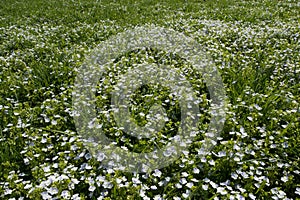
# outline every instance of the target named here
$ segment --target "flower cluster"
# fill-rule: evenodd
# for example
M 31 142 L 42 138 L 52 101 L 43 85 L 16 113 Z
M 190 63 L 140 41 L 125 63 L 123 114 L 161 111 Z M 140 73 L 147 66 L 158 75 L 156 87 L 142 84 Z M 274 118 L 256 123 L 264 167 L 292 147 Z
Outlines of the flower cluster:
M 102 3 L 69 1 L 64 3 L 65 7 L 75 9 L 74 13 L 66 12 L 71 16 L 61 17 L 62 10 L 50 9 L 45 14 L 40 11 L 28 19 L 21 20 L 15 17 L 15 24 L 9 24 L 11 14 L 0 16 L 0 61 L 0 199 L 7 199 L 155 199 L 294 199 L 300 198 L 300 133 L 300 46 L 299 5 L 297 1 L 278 2 L 262 6 L 259 2 L 238 1 L 240 7 L 219 5 L 213 10 L 210 3 L 186 2 L 174 12 L 168 9 L 177 5 L 155 4 L 149 6 L 150 12 L 145 14 L 148 8 L 137 2 L 129 6 L 120 6 L 118 2 Z M 209 109 L 211 105 L 210 95 L 202 75 L 196 72 L 192 66 L 174 52 L 165 52 L 152 48 L 139 49 L 120 56 L 113 61 L 95 89 L 99 126 L 114 143 L 126 151 L 143 152 L 150 152 L 157 148 L 162 148 L 169 140 L 176 139 L 180 118 L 180 103 L 170 89 L 157 84 L 140 87 L 130 97 L 130 114 L 141 127 L 156 117 L 165 121 L 165 127 L 153 137 L 139 139 L 128 134 L 116 124 L 113 114 L 114 110 L 111 106 L 111 92 L 116 89 L 119 75 L 138 64 L 153 63 L 170 66 L 177 69 L 188 79 L 199 101 L 195 102 L 200 110 L 198 129 L 194 134 L 189 148 L 181 154 L 177 160 L 169 166 L 149 172 L 139 173 L 130 173 L 118 168 L 103 166 L 102 161 L 105 155 L 94 157 L 84 145 L 84 139 L 77 134 L 73 117 L 79 114 L 72 109 L 72 94 L 75 77 L 86 56 L 102 41 L 117 33 L 132 27 L 136 24 L 136 12 L 145 13 L 141 19 L 146 23 L 153 23 L 152 16 L 157 20 L 157 25 L 174 29 L 196 39 L 211 57 L 223 80 L 228 99 L 228 105 L 224 127 L 211 152 L 204 152 L 201 147 L 205 142 L 206 130 L 213 114 Z M 148 109 L 156 103 L 162 105 L 165 110 L 154 117 Z M 103 16 L 109 15 L 106 9 L 111 11 L 110 19 L 102 19 L 97 17 L 96 13 L 102 12 Z M 244 16 L 244 9 L 250 4 L 251 13 Z M 170 156 L 174 150 L 170 149 L 164 156 Z M 204 8 L 194 12 L 195 7 Z M 131 10 L 138 5 L 140 9 Z M 122 17 L 130 20 L 126 22 Z

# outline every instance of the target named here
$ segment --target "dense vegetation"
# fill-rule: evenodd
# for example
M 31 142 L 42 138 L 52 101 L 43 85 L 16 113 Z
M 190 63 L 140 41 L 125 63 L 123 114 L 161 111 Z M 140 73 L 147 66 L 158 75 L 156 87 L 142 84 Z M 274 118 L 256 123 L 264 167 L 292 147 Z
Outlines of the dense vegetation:
M 0 199 L 202 199 L 300 199 L 300 18 L 300 5 L 297 0 L 283 1 L 268 0 L 252 1 L 229 1 L 221 0 L 207 1 L 193 0 L 189 1 L 177 0 L 154 1 L 146 0 L 137 1 L 133 0 L 114 1 L 110 0 L 88 0 L 52 1 L 40 0 L 24 1 L 2 0 L 0 6 L 0 183 Z M 175 162 L 168 166 L 148 173 L 131 173 L 120 170 L 104 168 L 99 160 L 95 159 L 83 144 L 82 138 L 78 134 L 73 120 L 72 95 L 77 69 L 81 67 L 86 58 L 99 43 L 120 32 L 149 24 L 173 29 L 193 38 L 201 44 L 212 58 L 222 78 L 228 100 L 224 127 L 212 151 L 199 159 L 199 142 L 195 141 Z M 168 115 L 175 115 L 156 141 L 140 140 L 124 136 L 116 131 L 112 123 L 103 131 L 118 143 L 138 152 L 154 148 L 156 143 L 162 147 L 164 139 L 175 133 L 179 116 L 176 101 L 173 106 L 168 105 Z M 165 64 L 184 70 L 191 68 L 183 59 L 171 54 L 165 54 L 155 50 L 148 49 L 135 52 L 130 52 L 115 60 L 114 66 L 131 66 L 137 63 L 149 62 L 160 63 L 160 56 L 165 56 Z M 168 88 L 158 88 L 150 85 L 137 91 L 133 96 L 132 114 L 141 125 L 146 123 L 144 118 L 138 116 L 138 112 L 147 112 L 144 96 L 151 93 L 162 102 L 168 99 Z M 190 78 L 192 86 L 201 92 L 203 100 L 200 106 L 206 109 L 209 105 L 209 96 L 200 75 L 192 70 L 185 75 Z M 98 106 L 103 108 L 110 103 L 104 96 L 110 92 L 114 77 L 110 81 L 111 74 L 106 73 L 107 82 L 99 82 Z M 205 123 L 209 122 L 209 114 L 204 110 L 201 129 L 205 130 Z M 112 67 L 111 72 L 115 75 L 124 68 Z M 200 134 L 199 141 L 204 136 Z

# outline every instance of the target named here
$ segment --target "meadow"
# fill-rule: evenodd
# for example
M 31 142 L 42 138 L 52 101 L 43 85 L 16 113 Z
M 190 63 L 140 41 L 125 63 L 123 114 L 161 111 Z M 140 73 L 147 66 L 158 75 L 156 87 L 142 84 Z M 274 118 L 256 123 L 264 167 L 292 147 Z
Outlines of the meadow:
M 167 0 L 161 1 L 139 0 L 69 0 L 51 1 L 41 0 L 2 0 L 0 6 L 0 199 L 114 199 L 177 199 L 300 199 L 300 3 L 296 0 L 281 1 L 273 0 L 245 1 L 213 0 L 209 1 L 193 0 Z M 192 144 L 170 165 L 145 173 L 133 173 L 103 166 L 101 160 L 95 158 L 85 145 L 75 126 L 72 99 L 75 80 L 79 69 L 93 50 L 102 42 L 119 33 L 140 26 L 151 25 L 169 28 L 195 39 L 211 57 L 222 79 L 227 97 L 226 119 L 212 150 L 204 155 L 200 150 L 211 115 L 208 111 L 210 106 L 210 95 L 202 78 L 185 60 L 169 52 L 161 52 L 155 49 L 142 49 L 135 52 L 130 52 L 115 59 L 114 63 L 97 86 L 97 108 L 109 108 L 111 91 L 118 75 L 138 63 L 162 63 L 186 72 L 192 86 L 199 93 L 201 113 L 198 133 Z M 99 112 L 99 120 L 106 135 L 128 151 L 145 152 L 162 147 L 176 132 L 180 118 L 179 103 L 170 97 L 168 88 L 158 88 L 152 85 L 140 89 L 132 96 L 131 115 L 141 126 L 148 122 L 140 113 L 149 113 L 149 107 L 158 99 L 160 103 L 169 102 L 165 106 L 169 118 L 164 129 L 152 140 L 134 138 L 117 128 L 115 123 L 108 120 L 104 112 Z

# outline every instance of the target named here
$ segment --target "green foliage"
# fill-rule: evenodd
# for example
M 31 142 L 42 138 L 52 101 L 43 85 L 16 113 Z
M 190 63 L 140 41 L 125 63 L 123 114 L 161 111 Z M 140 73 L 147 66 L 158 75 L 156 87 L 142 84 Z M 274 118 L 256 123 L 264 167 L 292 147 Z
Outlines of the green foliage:
M 13 1 L 3 0 L 0 5 L 0 193 L 1 199 L 94 199 L 270 199 L 300 199 L 300 51 L 299 2 L 266 0 L 256 1 L 230 1 L 226 0 L 204 1 L 168 0 L 164 1 L 104 0 L 65 1 L 25 0 Z M 210 119 L 208 111 L 210 104 L 209 94 L 201 74 L 197 73 L 190 64 L 175 54 L 149 49 L 130 52 L 117 58 L 105 76 L 105 80 L 97 85 L 97 108 L 108 108 L 110 101 L 110 94 L 116 81 L 116 74 L 123 73 L 135 64 L 146 63 L 166 64 L 183 71 L 202 102 L 198 104 L 201 112 L 198 138 L 180 158 L 169 166 L 149 173 L 134 174 L 105 168 L 88 151 L 83 144 L 82 138 L 76 133 L 72 109 L 72 90 L 77 71 L 88 54 L 101 42 L 118 33 L 129 28 L 146 24 L 153 24 L 174 29 L 194 38 L 202 45 L 213 60 L 221 75 L 229 101 L 225 125 L 214 149 L 205 156 L 199 150 Z M 148 121 L 141 113 L 147 114 L 154 103 L 163 103 L 170 119 L 155 140 L 143 139 L 139 140 L 119 130 L 114 121 L 107 121 L 104 132 L 119 145 L 137 152 L 148 152 L 155 148 L 163 146 L 169 137 L 175 135 L 180 119 L 180 105 L 170 95 L 169 89 L 155 85 L 145 85 L 135 92 L 131 100 L 131 115 L 142 126 Z M 105 121 L 105 117 L 99 113 L 99 120 Z

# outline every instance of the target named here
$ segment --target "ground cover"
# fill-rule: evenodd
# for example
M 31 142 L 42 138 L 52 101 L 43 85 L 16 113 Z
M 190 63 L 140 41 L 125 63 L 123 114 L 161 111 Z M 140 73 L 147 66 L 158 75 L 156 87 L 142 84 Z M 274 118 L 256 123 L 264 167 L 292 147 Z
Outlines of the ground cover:
M 178 1 L 90 1 L 46 1 L 42 0 L 26 1 L 11 1 L 3 0 L 0 6 L 0 156 L 0 195 L 2 199 L 263 199 L 300 199 L 300 71 L 300 4 L 296 1 Z M 95 159 L 83 144 L 82 139 L 78 134 L 74 123 L 72 103 L 72 94 L 76 75 L 86 58 L 99 43 L 120 32 L 140 26 L 152 25 L 171 28 L 195 39 L 206 50 L 213 60 L 221 76 L 228 99 L 225 123 L 215 146 L 210 153 L 198 159 L 203 135 L 201 131 L 196 141 L 172 165 L 147 173 L 131 173 L 118 170 L 104 168 L 99 160 Z M 127 54 L 115 61 L 110 72 L 98 87 L 97 107 L 105 108 L 110 103 L 108 97 L 114 83 L 116 74 L 124 69 L 119 66 L 129 66 L 139 63 L 164 63 L 184 71 L 186 75 L 203 100 L 199 105 L 203 110 L 200 129 L 205 130 L 211 117 L 206 111 L 209 106 L 209 95 L 200 75 L 190 69 L 190 65 L 174 55 L 146 49 Z M 179 117 L 178 105 L 175 101 L 172 105 L 167 104 L 168 114 L 174 116 L 163 133 L 153 141 L 143 139 L 138 141 L 125 135 L 108 122 L 105 132 L 120 145 L 137 152 L 149 151 L 156 146 L 161 147 L 169 137 L 174 136 Z M 168 99 L 169 89 L 152 87 L 142 88 L 133 95 L 131 111 L 140 125 L 146 124 L 145 119 L 138 114 L 150 108 L 144 97 L 151 94 L 155 97 L 147 99 L 153 104 L 153 98 L 162 102 Z M 99 113 L 100 118 L 104 119 L 104 113 Z

